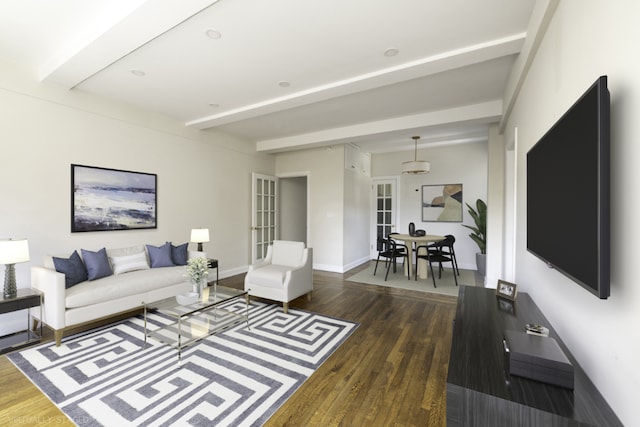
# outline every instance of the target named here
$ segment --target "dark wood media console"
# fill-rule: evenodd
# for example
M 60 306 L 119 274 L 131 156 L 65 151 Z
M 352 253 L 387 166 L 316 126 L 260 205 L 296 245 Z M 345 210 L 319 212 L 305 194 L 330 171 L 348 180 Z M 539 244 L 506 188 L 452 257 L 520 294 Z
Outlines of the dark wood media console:
M 460 290 L 453 334 L 447 382 L 447 426 L 567 426 L 582 425 L 607 426 L 622 426 L 622 424 L 581 368 L 528 294 L 519 292 L 516 302 L 497 299 L 494 289 L 466 286 L 462 285 Z M 503 334 L 505 330 L 525 331 L 526 323 L 542 324 L 549 328 L 549 335 L 556 340 L 574 367 L 575 389 L 572 390 L 506 374 L 503 347 Z

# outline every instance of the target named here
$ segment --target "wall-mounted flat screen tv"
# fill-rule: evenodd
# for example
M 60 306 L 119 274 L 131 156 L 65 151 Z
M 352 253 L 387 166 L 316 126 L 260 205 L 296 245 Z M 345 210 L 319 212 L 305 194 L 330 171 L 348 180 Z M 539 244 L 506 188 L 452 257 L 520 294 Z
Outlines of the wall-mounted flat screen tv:
M 610 100 L 606 76 L 601 76 L 527 153 L 527 250 L 546 263 L 564 274 L 599 298 L 606 299 L 610 294 L 610 198 Z

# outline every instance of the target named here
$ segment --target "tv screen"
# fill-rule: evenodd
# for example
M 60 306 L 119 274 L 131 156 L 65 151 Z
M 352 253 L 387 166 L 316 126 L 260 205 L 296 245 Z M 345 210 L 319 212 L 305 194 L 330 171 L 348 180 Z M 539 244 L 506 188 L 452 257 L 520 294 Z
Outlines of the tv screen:
M 610 295 L 610 250 L 609 199 L 610 103 L 606 76 L 601 76 L 584 94 L 527 153 L 527 250 L 603 300 Z

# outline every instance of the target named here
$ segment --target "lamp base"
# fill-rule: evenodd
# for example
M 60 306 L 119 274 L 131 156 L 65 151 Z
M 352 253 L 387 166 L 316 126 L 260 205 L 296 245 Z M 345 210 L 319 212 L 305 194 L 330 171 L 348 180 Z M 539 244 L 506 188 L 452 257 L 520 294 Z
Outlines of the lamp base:
M 201 242 L 200 241 L 197 245 L 197 251 L 199 252 L 203 252 L 203 243 Z
M 11 298 L 15 298 L 17 295 L 17 290 L 15 274 L 15 264 L 7 264 L 5 269 L 4 290 L 3 295 L 5 299 Z

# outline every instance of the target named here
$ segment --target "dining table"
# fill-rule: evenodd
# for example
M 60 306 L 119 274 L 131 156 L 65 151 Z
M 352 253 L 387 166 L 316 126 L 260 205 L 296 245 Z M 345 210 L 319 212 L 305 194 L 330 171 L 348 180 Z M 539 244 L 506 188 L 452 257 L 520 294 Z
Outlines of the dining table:
M 414 243 L 416 247 L 445 240 L 445 236 L 433 235 L 426 234 L 422 236 L 418 236 L 407 234 L 395 233 L 389 235 L 389 238 L 402 241 L 406 244 L 408 251 L 408 262 L 405 263 L 405 272 L 410 278 L 414 278 L 416 275 L 422 279 L 428 278 L 428 270 L 429 270 L 426 259 L 419 259 L 415 268 L 413 263 L 414 257 Z

